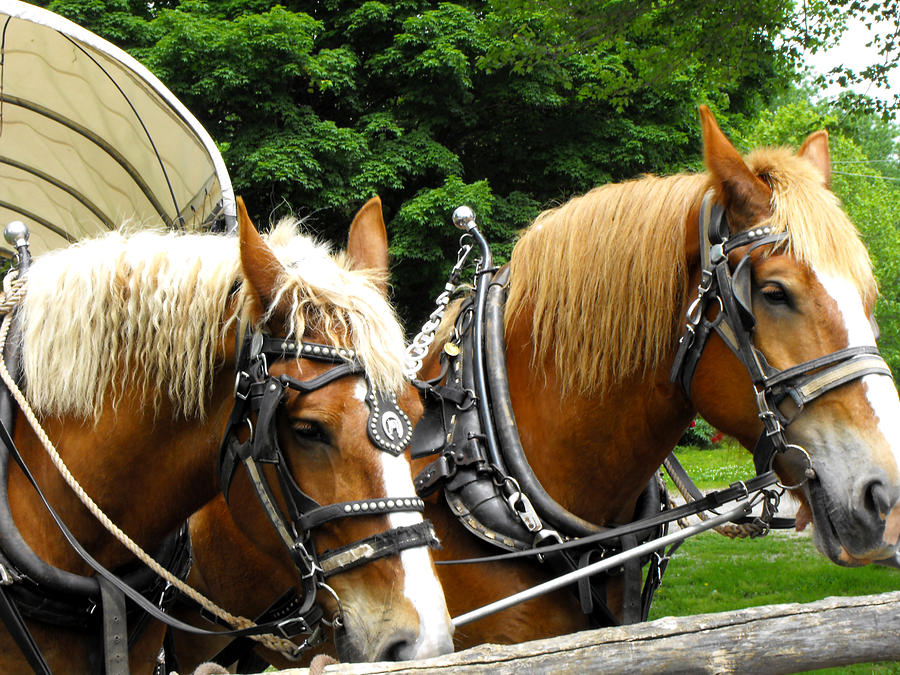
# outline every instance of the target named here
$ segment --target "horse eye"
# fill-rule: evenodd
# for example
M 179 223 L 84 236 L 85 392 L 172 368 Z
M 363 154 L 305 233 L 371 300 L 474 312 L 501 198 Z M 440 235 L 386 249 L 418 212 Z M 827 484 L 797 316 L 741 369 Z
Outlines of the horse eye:
M 294 436 L 301 442 L 314 442 L 326 444 L 330 443 L 330 439 L 324 428 L 316 422 L 308 420 L 295 419 L 291 421 L 291 429 Z
M 761 290 L 763 297 L 771 304 L 789 304 L 790 299 L 788 293 L 780 284 L 774 283 L 768 283 Z

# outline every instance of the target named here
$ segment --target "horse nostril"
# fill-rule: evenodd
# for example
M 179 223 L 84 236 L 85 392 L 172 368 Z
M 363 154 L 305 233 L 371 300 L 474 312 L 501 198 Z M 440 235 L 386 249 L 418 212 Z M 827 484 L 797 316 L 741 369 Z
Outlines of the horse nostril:
M 882 520 L 886 518 L 893 504 L 887 489 L 882 482 L 876 480 L 872 482 L 866 487 L 865 496 L 865 504 L 868 510 L 876 514 Z
M 402 661 L 414 658 L 415 648 L 415 638 L 404 635 L 400 635 L 384 643 L 379 651 L 375 660 L 378 661 Z

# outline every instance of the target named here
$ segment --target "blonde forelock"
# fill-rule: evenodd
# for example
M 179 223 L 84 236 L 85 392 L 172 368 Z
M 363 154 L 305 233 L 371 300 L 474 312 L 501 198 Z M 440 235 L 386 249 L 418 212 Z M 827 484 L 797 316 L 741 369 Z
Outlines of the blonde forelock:
M 772 188 L 771 217 L 763 224 L 771 226 L 775 231 L 789 233 L 786 248 L 789 253 L 813 269 L 829 275 L 842 276 L 852 280 L 866 303 L 873 303 L 877 292 L 869 256 L 856 228 L 842 209 L 839 198 L 827 188 L 822 175 L 812 164 L 786 148 L 759 149 L 746 157 L 747 166 Z

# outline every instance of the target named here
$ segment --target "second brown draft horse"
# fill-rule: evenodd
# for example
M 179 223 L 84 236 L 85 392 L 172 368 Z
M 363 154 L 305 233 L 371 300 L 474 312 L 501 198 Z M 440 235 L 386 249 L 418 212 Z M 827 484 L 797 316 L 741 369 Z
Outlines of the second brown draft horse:
M 697 288 L 707 286 L 698 224 L 705 194 L 724 211 L 722 236 L 735 246 L 721 252 L 742 284 L 734 311 L 746 325 L 751 342 L 746 348 L 769 380 L 801 389 L 805 383 L 825 393 L 814 397 L 799 393 L 777 397 L 778 417 L 790 422 L 780 431 L 793 452 L 777 453 L 773 465 L 800 504 L 797 526 L 813 524 L 816 547 L 835 563 L 853 566 L 894 559 L 900 534 L 900 428 L 900 403 L 892 379 L 877 354 L 872 317 L 876 289 L 869 258 L 858 234 L 829 189 L 830 162 L 826 132 L 812 134 L 797 153 L 784 149 L 760 149 L 743 158 L 720 130 L 710 111 L 700 108 L 707 173 L 645 178 L 601 187 L 541 215 L 516 244 L 511 261 L 505 324 L 505 353 L 512 406 L 528 463 L 546 492 L 569 513 L 598 526 L 631 521 L 643 490 L 697 412 L 751 449 L 767 428 L 758 402 L 770 394 L 754 387 L 755 376 L 715 329 L 717 302 L 696 311 Z M 457 649 L 487 642 L 514 643 L 581 630 L 591 626 L 575 593 L 562 589 L 457 628 L 454 638 Z M 438 567 L 451 615 L 457 616 L 548 580 L 548 569 L 532 559 Z M 459 522 L 460 511 L 437 492 L 426 501 L 426 511 L 443 543 L 438 559 L 453 560 L 489 556 L 498 552 Z M 672 375 L 687 317 L 695 327 L 709 323 L 709 338 L 696 360 Z M 230 599 L 251 608 L 264 607 L 263 597 L 237 597 L 234 572 L 220 555 L 210 555 L 218 586 Z M 439 375 L 444 343 L 456 354 L 458 336 L 445 329 L 421 369 L 422 380 Z M 621 610 L 620 588 L 610 583 L 606 600 L 615 613 Z M 233 527 L 219 545 L 242 545 Z M 433 458 L 415 461 L 417 471 L 426 468 Z M 857 359 L 875 363 L 869 370 L 858 366 Z M 278 583 L 265 590 L 274 600 Z M 473 402 L 459 400 L 460 411 Z
M 505 314 L 505 354 L 511 403 L 527 463 L 549 496 L 572 515 L 599 526 L 632 521 L 642 492 L 696 413 L 753 450 L 760 439 L 781 434 L 785 452 L 758 452 L 760 473 L 771 464 L 799 502 L 798 529 L 813 523 L 816 548 L 835 563 L 850 566 L 894 560 L 900 535 L 900 402 L 890 373 L 877 352 L 872 318 L 876 288 L 867 251 L 829 186 L 830 168 L 827 132 L 812 133 L 796 154 L 786 149 L 759 149 L 743 158 L 724 135 L 705 106 L 701 111 L 706 173 L 644 178 L 603 186 L 540 215 L 515 244 L 510 263 Z M 513 643 L 572 632 L 590 626 L 575 594 L 566 588 L 455 628 L 458 649 L 485 642 Z M 438 567 L 453 617 L 546 581 L 549 571 L 535 561 L 512 561 Z M 499 552 L 460 524 L 473 516 L 475 507 L 439 497 L 429 501 L 427 512 L 443 543 L 438 560 L 475 558 Z M 710 296 L 710 251 L 724 263 L 717 268 L 735 278 L 735 291 L 724 307 Z M 700 241 L 701 208 L 723 210 L 716 242 Z M 453 475 L 453 462 L 469 462 L 462 442 L 438 470 Z M 608 606 L 621 617 L 621 582 L 606 588 Z M 440 372 L 437 348 L 422 369 L 423 380 Z M 733 336 L 721 315 L 731 312 L 745 338 Z M 471 403 L 465 400 L 444 415 L 451 417 Z M 449 339 L 455 355 L 457 336 L 444 334 L 436 343 Z M 684 342 L 699 349 L 678 351 Z

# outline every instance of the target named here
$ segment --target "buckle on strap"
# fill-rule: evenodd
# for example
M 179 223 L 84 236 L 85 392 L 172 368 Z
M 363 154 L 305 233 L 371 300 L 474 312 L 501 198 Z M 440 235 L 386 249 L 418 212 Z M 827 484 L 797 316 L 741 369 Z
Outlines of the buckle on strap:
M 507 497 L 507 501 L 510 507 L 530 532 L 537 532 L 541 530 L 543 525 L 539 516 L 527 495 L 522 492 L 517 490 Z

